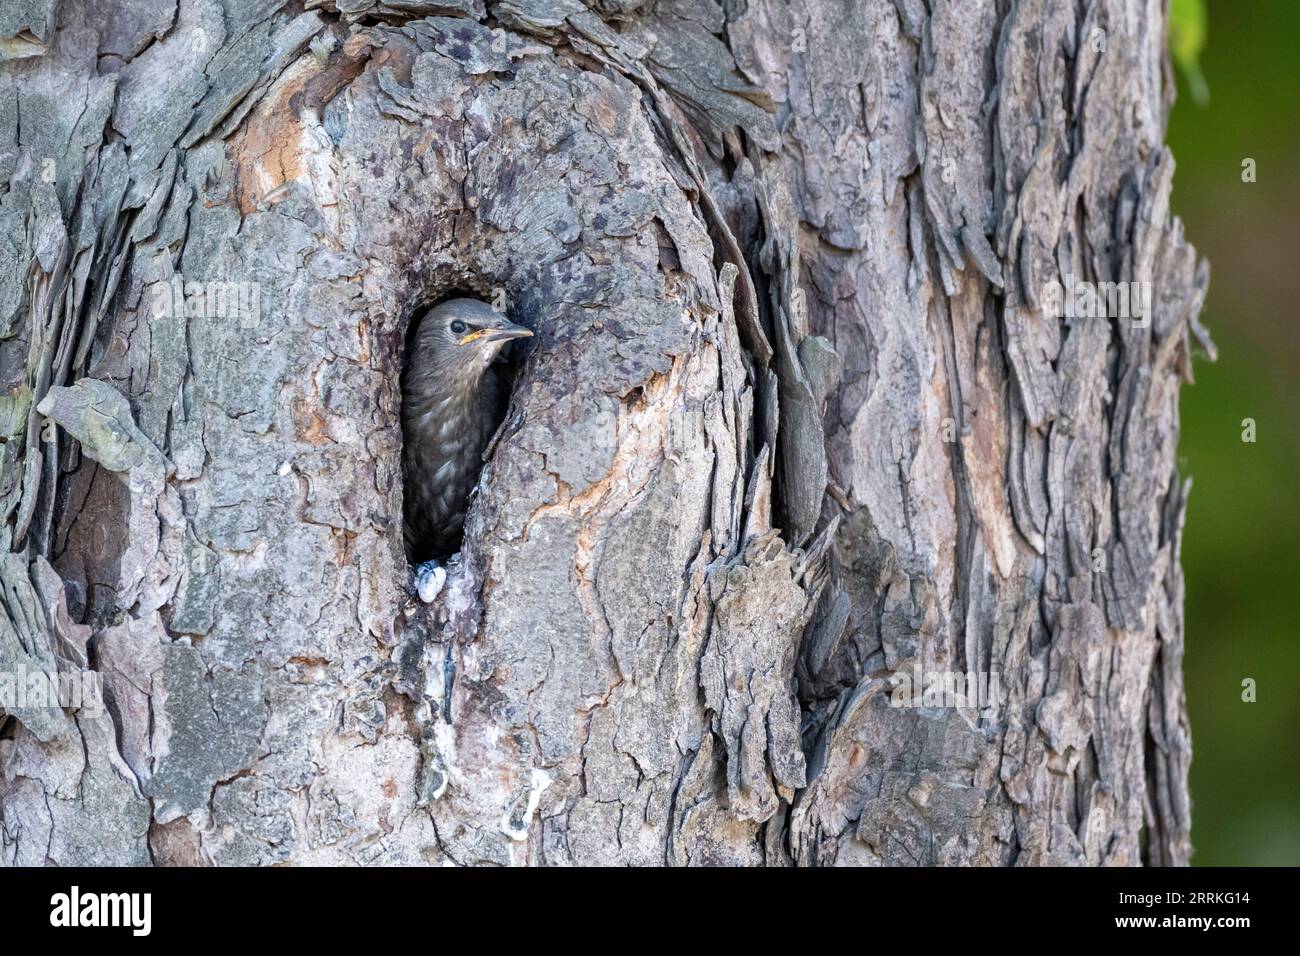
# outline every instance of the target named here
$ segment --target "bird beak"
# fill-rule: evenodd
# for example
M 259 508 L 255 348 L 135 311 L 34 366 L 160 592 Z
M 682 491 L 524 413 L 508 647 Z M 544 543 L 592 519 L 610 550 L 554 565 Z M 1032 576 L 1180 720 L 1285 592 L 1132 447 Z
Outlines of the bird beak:
M 476 341 L 493 342 L 529 337 L 533 336 L 533 332 L 525 327 L 511 323 L 506 323 L 503 327 L 480 329 L 466 335 L 459 340 L 459 344 L 463 346 Z

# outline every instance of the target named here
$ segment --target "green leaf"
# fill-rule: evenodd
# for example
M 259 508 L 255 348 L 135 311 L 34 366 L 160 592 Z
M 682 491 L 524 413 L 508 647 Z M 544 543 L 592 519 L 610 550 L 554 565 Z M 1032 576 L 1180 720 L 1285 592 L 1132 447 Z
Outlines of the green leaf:
M 1207 38 L 1208 28 L 1205 0 L 1171 0 L 1169 9 L 1168 42 L 1173 60 L 1186 79 L 1193 101 L 1202 107 L 1209 102 L 1209 88 L 1199 66 L 1199 59 Z

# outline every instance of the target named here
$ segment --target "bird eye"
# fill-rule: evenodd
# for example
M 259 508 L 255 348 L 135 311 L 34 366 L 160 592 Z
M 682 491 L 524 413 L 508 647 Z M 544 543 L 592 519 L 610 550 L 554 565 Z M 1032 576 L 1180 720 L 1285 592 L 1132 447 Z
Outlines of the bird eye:
M 466 331 L 467 327 L 463 321 L 459 320 L 454 320 L 450 325 L 450 329 L 454 335 L 461 335 Z

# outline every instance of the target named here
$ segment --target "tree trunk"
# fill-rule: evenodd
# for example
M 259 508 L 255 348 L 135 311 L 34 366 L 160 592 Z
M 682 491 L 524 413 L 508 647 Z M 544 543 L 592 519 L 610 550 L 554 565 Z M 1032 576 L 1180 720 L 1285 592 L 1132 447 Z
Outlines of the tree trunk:
M 1182 864 L 1190 854 L 1179 540 L 1187 490 L 1177 471 L 1178 387 L 1186 377 L 1208 274 L 1167 209 L 1174 162 L 1161 143 L 1173 87 L 1164 52 L 1164 4 L 1137 0 L 726 0 L 309 0 L 305 2 L 37 0 L 0 6 L 0 237 L 8 267 L 0 281 L 0 673 L 63 676 L 83 700 L 0 699 L 0 860 L 13 864 L 513 863 L 518 864 Z M 433 606 L 412 598 L 402 542 L 400 374 L 406 326 L 419 307 L 455 291 L 494 300 L 537 332 L 469 511 L 461 565 Z M 1147 316 L 1056 316 L 1048 290 L 1081 282 L 1150 284 Z

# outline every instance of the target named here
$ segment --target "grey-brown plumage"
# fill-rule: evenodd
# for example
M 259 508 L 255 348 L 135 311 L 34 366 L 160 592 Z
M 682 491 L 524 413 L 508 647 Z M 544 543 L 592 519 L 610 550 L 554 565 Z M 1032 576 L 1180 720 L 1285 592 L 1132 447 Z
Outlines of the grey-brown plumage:
M 408 355 L 403 384 L 402 418 L 404 435 L 405 527 L 408 550 L 415 561 L 445 556 L 459 549 L 467 504 L 483 465 L 482 454 L 503 417 L 509 389 L 492 365 L 502 347 L 510 340 L 531 335 L 531 331 L 506 319 L 483 301 L 461 298 L 447 301 L 429 310 L 420 321 Z

